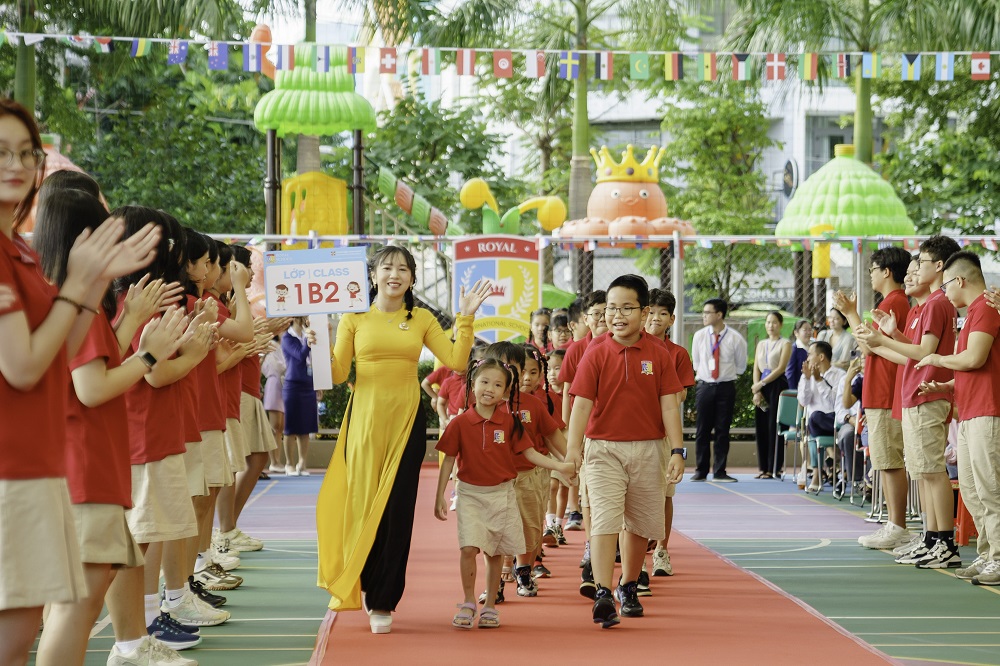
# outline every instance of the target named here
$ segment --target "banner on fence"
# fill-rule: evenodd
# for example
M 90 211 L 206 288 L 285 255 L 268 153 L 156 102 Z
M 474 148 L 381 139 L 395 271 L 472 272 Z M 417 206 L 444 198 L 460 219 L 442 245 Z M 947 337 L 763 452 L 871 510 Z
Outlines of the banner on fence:
M 469 238 L 455 243 L 454 256 L 453 307 L 457 312 L 461 288 L 470 290 L 477 280 L 488 279 L 493 285 L 493 291 L 480 309 L 474 325 L 476 336 L 493 342 L 521 337 L 530 338 L 530 313 L 540 306 L 542 297 L 540 268 L 541 260 L 539 247 L 535 239 L 506 235 Z
M 339 313 L 369 311 L 366 252 L 362 247 L 264 252 L 264 281 L 266 300 L 266 312 L 268 317 L 323 315 Z

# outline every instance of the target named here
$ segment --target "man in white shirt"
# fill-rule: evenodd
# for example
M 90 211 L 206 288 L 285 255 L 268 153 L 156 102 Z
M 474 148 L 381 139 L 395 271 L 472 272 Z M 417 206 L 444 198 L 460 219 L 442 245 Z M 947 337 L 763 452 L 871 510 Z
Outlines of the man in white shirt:
M 692 345 L 692 359 L 696 376 L 696 471 L 691 481 L 706 481 L 710 465 L 713 471 L 713 481 L 732 482 L 738 481 L 726 473 L 727 459 L 730 446 L 730 430 L 736 397 L 735 384 L 736 377 L 745 371 L 747 364 L 747 343 L 736 331 L 726 326 L 724 319 L 728 311 L 728 304 L 723 299 L 709 299 L 704 303 L 702 315 L 705 326 L 694 334 Z M 714 466 L 712 466 L 710 445 L 714 429 Z
M 844 380 L 846 374 L 844 370 L 832 365 L 833 350 L 827 341 L 816 341 L 810 344 L 808 357 L 803 365 L 802 374 L 798 388 L 798 400 L 803 406 L 807 421 L 807 429 L 810 436 L 833 436 L 838 411 L 842 418 L 846 418 L 846 410 L 842 405 L 842 392 L 838 402 L 838 391 L 842 391 Z M 821 461 L 813 458 L 814 447 L 810 445 L 811 463 L 816 471 L 809 489 L 817 492 L 822 484 Z

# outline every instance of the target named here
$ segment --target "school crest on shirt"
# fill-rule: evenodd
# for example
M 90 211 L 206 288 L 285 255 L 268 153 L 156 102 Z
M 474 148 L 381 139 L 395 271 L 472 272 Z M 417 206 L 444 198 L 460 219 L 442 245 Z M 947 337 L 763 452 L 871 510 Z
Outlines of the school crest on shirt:
M 502 444 L 505 443 L 505 434 L 503 430 L 495 430 L 493 439 L 494 443 Z
M 520 410 L 520 416 L 522 423 L 528 424 L 532 422 L 531 417 L 531 412 L 528 410 Z
M 644 360 L 646 361 L 641 361 L 641 374 L 646 375 L 653 375 L 653 362 L 648 360 Z

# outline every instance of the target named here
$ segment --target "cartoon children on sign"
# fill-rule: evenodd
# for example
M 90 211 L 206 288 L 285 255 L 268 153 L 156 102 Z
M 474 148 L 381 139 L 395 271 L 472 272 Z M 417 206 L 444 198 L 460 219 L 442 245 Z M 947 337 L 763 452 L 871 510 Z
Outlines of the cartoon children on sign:
M 353 309 L 357 307 L 364 307 L 364 301 L 360 295 L 361 288 L 358 282 L 352 281 L 347 284 L 347 289 L 349 296 L 349 307 Z
M 279 284 L 275 286 L 276 301 L 276 310 L 282 311 L 286 310 L 286 298 L 289 292 L 287 285 L 283 284 Z

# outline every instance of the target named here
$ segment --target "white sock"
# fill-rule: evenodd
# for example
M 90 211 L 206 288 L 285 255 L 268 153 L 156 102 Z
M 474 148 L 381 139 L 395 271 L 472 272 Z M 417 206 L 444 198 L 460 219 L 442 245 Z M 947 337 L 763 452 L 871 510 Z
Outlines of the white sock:
M 557 525 L 556 517 L 555 513 L 546 513 L 546 525 Z
M 116 641 L 115 645 L 120 653 L 125 654 L 130 654 L 139 649 L 145 639 L 145 637 L 128 641 Z
M 559 517 L 561 518 L 557 518 L 557 525 L 560 527 L 564 527 L 566 522 L 566 518 L 564 517 Z
M 153 594 L 151 595 L 144 595 L 144 601 L 145 623 L 147 627 L 152 624 L 155 619 L 159 616 L 160 610 L 160 599 L 159 594 Z
M 194 567 L 194 572 L 199 572 L 205 569 L 210 564 L 210 559 L 203 554 L 199 553 L 196 559 Z
M 926 513 L 922 512 L 920 515 L 922 530 L 922 531 L 926 533 L 927 531 L 927 526 Z
M 185 594 L 186 590 L 186 586 L 176 590 L 165 589 L 165 599 L 167 607 L 174 607 L 181 601 Z

